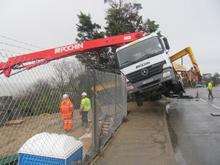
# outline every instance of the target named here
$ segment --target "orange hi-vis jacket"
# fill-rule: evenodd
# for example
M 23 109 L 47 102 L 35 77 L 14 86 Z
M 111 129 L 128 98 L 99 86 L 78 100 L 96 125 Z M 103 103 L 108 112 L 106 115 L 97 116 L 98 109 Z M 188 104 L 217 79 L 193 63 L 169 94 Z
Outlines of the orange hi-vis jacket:
M 60 104 L 60 113 L 63 120 L 72 118 L 73 116 L 73 104 L 70 99 L 64 99 L 66 100 L 62 100 Z

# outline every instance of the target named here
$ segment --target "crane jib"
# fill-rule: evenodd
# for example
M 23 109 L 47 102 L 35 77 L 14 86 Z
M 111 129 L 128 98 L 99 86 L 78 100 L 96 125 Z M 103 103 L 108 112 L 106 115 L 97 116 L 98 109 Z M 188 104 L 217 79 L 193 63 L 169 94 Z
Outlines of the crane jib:
M 35 52 L 30 53 L 11 57 L 10 56 L 6 62 L 0 62 L 0 75 L 3 74 L 7 77 L 11 77 L 10 76 L 15 74 L 13 71 L 15 70 L 20 73 L 20 71 L 29 70 L 40 65 L 46 64 L 47 63 L 53 60 L 55 60 L 63 58 L 70 56 L 75 55 L 78 53 L 87 52 L 91 50 L 98 49 L 105 47 L 113 46 L 117 46 L 134 41 L 146 35 L 145 34 L 144 32 L 136 32 L 132 33 L 124 34 L 112 36 L 106 36 L 102 38 L 89 40 L 85 41 L 81 43 L 76 43 L 63 46 L 56 48 Z

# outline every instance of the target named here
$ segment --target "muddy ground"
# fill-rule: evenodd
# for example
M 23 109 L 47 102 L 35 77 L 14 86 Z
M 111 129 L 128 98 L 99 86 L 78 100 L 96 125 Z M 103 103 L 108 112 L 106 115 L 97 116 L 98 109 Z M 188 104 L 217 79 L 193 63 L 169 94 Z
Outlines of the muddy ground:
M 128 109 L 129 113 L 127 122 L 123 123 L 112 140 L 104 153 L 96 163 L 101 165 L 104 164 L 135 164 L 142 165 L 140 164 L 157 165 L 170 165 L 174 164 L 174 158 L 169 136 L 166 122 L 164 116 L 165 105 L 157 102 L 146 102 L 143 107 L 137 107 L 135 103 L 128 103 Z M 75 129 L 68 133 L 64 132 L 62 127 L 62 123 L 58 114 L 44 114 L 36 117 L 25 117 L 23 122 L 17 125 L 9 125 L 0 128 L 0 157 L 17 153 L 19 149 L 25 141 L 37 133 L 46 132 L 56 133 L 60 134 L 64 133 L 77 138 L 81 137 L 86 133 L 85 129 L 81 128 L 81 120 L 79 114 L 75 114 Z M 89 137 L 82 139 L 84 145 L 84 149 L 87 153 L 91 145 L 91 138 Z
M 13 124 L 7 125 L 3 127 L 0 127 L 0 157 L 16 154 L 19 149 L 25 142 L 27 140 L 33 136 L 39 133 L 45 132 L 62 134 L 66 134 L 78 138 L 85 134 L 87 130 L 83 129 L 81 126 L 81 118 L 78 112 L 75 113 L 74 122 L 75 127 L 72 131 L 68 132 L 68 133 L 64 131 L 62 127 L 62 123 L 58 114 L 43 114 L 39 116 L 22 118 L 23 122 L 19 124 Z M 91 145 L 91 138 L 87 137 L 80 140 L 84 143 L 84 149 L 87 153 Z

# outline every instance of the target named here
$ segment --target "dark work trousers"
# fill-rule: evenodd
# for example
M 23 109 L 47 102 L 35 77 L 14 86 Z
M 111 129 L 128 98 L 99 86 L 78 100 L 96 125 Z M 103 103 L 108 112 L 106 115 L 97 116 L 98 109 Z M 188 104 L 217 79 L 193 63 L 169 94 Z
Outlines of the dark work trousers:
M 212 99 L 210 98 L 214 99 L 213 98 L 212 90 L 208 90 L 208 99 Z
M 88 111 L 82 111 L 82 126 L 86 128 L 88 128 Z

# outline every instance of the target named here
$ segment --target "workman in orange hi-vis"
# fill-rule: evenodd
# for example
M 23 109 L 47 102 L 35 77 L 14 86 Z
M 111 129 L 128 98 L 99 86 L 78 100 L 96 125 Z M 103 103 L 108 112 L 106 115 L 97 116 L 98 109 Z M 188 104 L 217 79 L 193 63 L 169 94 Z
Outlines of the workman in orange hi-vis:
M 73 104 L 70 99 L 69 95 L 65 94 L 64 94 L 62 98 L 62 100 L 60 104 L 60 112 L 61 118 L 63 121 L 63 129 L 66 131 L 70 131 L 73 127 L 73 113 L 74 109 L 73 108 Z

